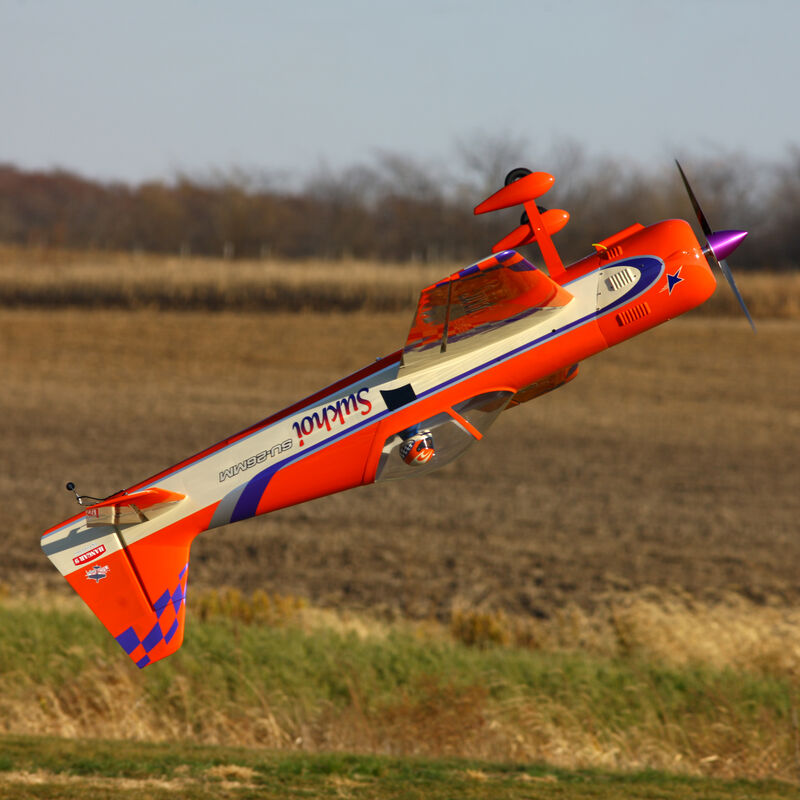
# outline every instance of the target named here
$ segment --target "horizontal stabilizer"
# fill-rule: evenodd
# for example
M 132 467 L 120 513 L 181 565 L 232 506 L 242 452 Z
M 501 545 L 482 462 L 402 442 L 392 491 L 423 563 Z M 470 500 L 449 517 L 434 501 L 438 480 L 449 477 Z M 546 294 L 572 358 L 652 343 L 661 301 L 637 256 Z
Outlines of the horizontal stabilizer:
M 137 524 L 156 517 L 170 506 L 184 499 L 185 495 L 154 487 L 129 494 L 119 494 L 86 507 L 85 515 L 88 526 Z

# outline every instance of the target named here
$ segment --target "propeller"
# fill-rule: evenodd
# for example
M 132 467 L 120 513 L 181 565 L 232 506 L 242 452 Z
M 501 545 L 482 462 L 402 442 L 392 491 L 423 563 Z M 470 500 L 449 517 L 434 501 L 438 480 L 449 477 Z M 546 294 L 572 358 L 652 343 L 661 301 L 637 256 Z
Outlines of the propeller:
M 725 259 L 735 250 L 749 233 L 743 230 L 729 230 L 713 231 L 706 218 L 692 190 L 680 163 L 675 161 L 692 205 L 706 240 L 706 245 L 702 252 L 717 264 L 725 277 L 741 307 L 754 332 L 756 328 L 749 312 L 734 280 L 733 275 Z

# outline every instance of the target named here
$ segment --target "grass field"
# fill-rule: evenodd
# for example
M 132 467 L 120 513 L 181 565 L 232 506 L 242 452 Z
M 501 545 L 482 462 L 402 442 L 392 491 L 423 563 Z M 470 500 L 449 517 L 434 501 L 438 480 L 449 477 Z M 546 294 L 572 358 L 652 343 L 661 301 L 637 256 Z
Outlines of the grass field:
M 173 657 L 150 669 L 136 670 L 81 605 L 53 596 L 46 602 L 7 600 L 0 607 L 0 714 L 6 734 L 108 740 L 258 747 L 289 754 L 350 753 L 435 758 L 470 758 L 498 764 L 546 763 L 564 769 L 664 770 L 694 776 L 795 781 L 800 777 L 797 707 L 800 700 L 797 618 L 742 606 L 736 611 L 649 602 L 620 604 L 581 619 L 569 614 L 547 625 L 550 636 L 519 643 L 486 633 L 513 629 L 512 621 L 502 615 L 473 621 L 472 632 L 483 631 L 483 637 L 466 639 L 463 618 L 456 624 L 384 622 L 362 615 L 327 612 L 282 599 L 267 617 L 242 613 L 265 605 L 242 596 L 213 607 L 202 593 L 195 600 L 184 647 Z M 732 647 L 700 645 L 732 621 L 726 636 Z M 652 634 L 657 619 L 661 636 Z
M 352 260 L 324 261 L 234 260 L 168 257 L 145 254 L 121 254 L 24 248 L 0 244 L 0 307 L 19 308 L 143 309 L 213 311 L 390 311 L 414 309 L 420 289 L 466 265 L 454 262 L 383 264 Z M 753 315 L 758 318 L 800 318 L 800 272 L 771 273 L 767 270 L 742 273 L 736 277 Z M 724 290 L 693 313 L 716 316 L 738 315 L 740 311 L 731 292 Z
M 358 796 L 791 797 L 800 778 L 800 500 L 797 459 L 800 448 L 798 277 L 755 276 L 740 281 L 760 329 L 755 337 L 740 317 L 689 315 L 585 363 L 573 384 L 502 416 L 480 447 L 428 479 L 371 487 L 278 512 L 200 537 L 193 547 L 186 645 L 174 658 L 139 673 L 78 603 L 38 549 L 41 531 L 75 512 L 63 482 L 102 496 L 145 477 L 401 346 L 418 287 L 450 269 L 308 264 L 288 282 L 284 265 L 267 265 L 289 308 L 340 308 L 314 314 L 277 312 L 260 264 L 213 262 L 186 283 L 186 262 L 132 257 L 21 260 L 7 249 L 0 254 L 0 459 L 0 514 L 5 545 L 0 577 L 0 797 L 142 796 Z M 786 783 L 724 783 L 719 777 Z M 96 763 L 82 760 L 85 749 L 100 754 Z M 444 758 L 430 763 L 387 756 Z

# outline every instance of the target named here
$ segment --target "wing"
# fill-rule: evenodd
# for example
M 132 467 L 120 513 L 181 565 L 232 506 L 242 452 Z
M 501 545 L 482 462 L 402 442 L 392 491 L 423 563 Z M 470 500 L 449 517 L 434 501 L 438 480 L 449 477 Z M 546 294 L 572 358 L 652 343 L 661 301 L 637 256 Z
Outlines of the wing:
M 403 351 L 403 367 L 408 368 L 437 359 L 451 357 L 507 336 L 518 330 L 520 325 L 536 324 L 564 307 L 573 298 L 570 293 L 514 251 L 505 251 L 459 271 L 422 291 L 412 326 Z
M 523 205 L 525 212 L 522 217 L 520 226 L 495 244 L 492 249 L 494 253 L 534 242 L 538 244 L 543 258 L 551 277 L 560 277 L 565 270 L 560 257 L 552 241 L 552 235 L 562 229 L 569 219 L 569 215 L 566 211 L 558 209 L 545 210 L 539 207 L 535 201 L 552 187 L 554 180 L 553 176 L 542 172 L 533 173 L 528 170 L 521 170 L 528 173 L 522 177 L 513 178 L 515 170 L 506 177 L 506 185 L 475 207 L 474 212 L 477 215 L 511 207 L 515 205 Z

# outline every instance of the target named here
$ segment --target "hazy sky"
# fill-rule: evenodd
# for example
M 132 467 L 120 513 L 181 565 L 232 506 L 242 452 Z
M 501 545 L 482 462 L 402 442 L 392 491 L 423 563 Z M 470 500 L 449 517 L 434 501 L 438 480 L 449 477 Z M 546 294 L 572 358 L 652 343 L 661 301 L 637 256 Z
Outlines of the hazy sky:
M 392 151 L 429 161 L 451 158 L 457 142 L 483 136 L 524 139 L 541 152 L 568 136 L 594 153 L 667 161 L 677 152 L 742 152 L 758 158 L 780 158 L 791 143 L 800 143 L 800 45 L 800 3 L 796 0 L 665 0 L 616 0 L 413 0 L 249 1 L 167 0 L 0 0 L 0 160 L 29 168 L 60 166 L 95 177 L 131 180 L 172 176 L 178 169 L 201 175 L 213 169 L 286 170 L 299 174 L 324 162 L 336 168 L 370 159 L 376 151 Z

